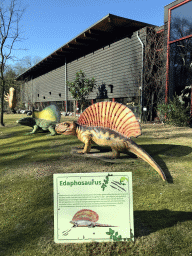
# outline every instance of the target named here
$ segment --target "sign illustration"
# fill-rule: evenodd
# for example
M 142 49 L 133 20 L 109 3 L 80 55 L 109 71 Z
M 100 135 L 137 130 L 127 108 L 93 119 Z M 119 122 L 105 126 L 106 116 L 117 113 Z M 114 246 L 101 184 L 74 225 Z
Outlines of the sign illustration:
M 53 174 L 54 182 L 54 241 L 57 243 L 71 243 L 90 242 L 95 241 L 99 242 L 108 241 L 121 241 L 134 240 L 133 209 L 132 180 L 132 172 L 120 172 L 100 173 L 96 173 L 75 173 Z

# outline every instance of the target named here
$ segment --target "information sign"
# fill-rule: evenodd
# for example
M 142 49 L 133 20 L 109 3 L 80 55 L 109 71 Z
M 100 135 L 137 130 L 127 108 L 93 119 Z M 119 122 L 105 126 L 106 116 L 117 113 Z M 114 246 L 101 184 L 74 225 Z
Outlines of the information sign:
M 55 243 L 71 243 L 90 242 L 94 241 L 98 242 L 109 241 L 125 241 L 130 240 L 134 241 L 133 205 L 132 182 L 132 172 L 104 172 L 96 173 L 69 173 L 53 174 L 54 182 L 54 239 Z

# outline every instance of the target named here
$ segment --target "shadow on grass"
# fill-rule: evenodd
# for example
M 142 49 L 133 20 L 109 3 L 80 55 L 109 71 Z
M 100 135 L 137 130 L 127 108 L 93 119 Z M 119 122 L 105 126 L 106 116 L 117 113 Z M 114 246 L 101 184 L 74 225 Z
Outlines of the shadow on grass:
M 153 211 L 134 211 L 134 219 L 135 237 L 137 238 L 142 236 L 146 236 L 152 233 L 163 229 L 172 227 L 180 222 L 184 222 L 187 221 L 192 220 L 192 216 L 191 212 L 179 211 L 171 211 L 167 209 L 163 209 L 165 210 L 160 210 L 156 211 L 152 210 Z
M 17 164 L 30 162 L 34 162 L 35 156 L 35 154 L 38 154 L 38 161 L 44 161 L 45 159 L 44 151 L 46 151 L 47 156 L 46 160 L 48 158 L 50 162 L 57 159 L 58 158 L 57 153 L 58 151 L 60 154 L 61 150 L 60 148 L 63 148 L 63 146 L 67 146 L 67 143 L 55 146 L 56 149 L 54 151 L 54 155 L 50 156 L 49 154 L 51 150 L 51 148 L 46 146 L 40 146 L 38 145 L 33 147 L 29 149 L 23 149 L 19 150 L 19 149 L 15 152 L 6 152 L 1 154 L 2 159 L 0 164 L 1 168 L 4 166 L 8 165 L 8 162 L 7 157 L 12 156 L 15 154 L 16 158 L 9 161 L 9 167 L 14 166 L 15 166 L 16 168 Z M 70 145 L 74 144 L 77 145 L 77 143 L 75 142 L 70 142 Z M 37 141 L 33 143 L 35 144 L 39 143 Z M 12 148 L 9 146 L 8 145 L 7 148 Z M 5 148 L 4 146 L 4 151 L 6 148 L 6 146 Z M 18 156 L 17 154 L 22 154 Z M 65 152 L 65 150 L 62 151 Z
M 23 250 L 24 246 L 33 248 L 34 246 L 36 249 L 37 245 L 35 242 L 40 241 L 41 237 L 44 237 L 48 240 L 46 244 L 49 243 L 51 247 L 60 246 L 54 244 L 53 227 L 53 216 L 50 217 L 49 214 L 45 214 L 45 216 L 32 217 L 28 222 L 20 220 L 19 224 L 11 228 L 2 239 L 3 245 L 0 250 L 1 255 L 9 255 L 10 251 L 18 252 Z M 171 211 L 167 209 L 162 210 L 153 211 L 134 211 L 134 236 L 136 239 L 143 236 L 147 236 L 153 233 L 163 229 L 170 228 L 182 222 L 192 220 L 191 212 L 179 211 Z M 31 208 L 29 215 L 33 212 L 31 210 L 37 211 L 37 204 L 31 206 Z M 44 200 L 44 207 L 49 207 L 50 202 L 47 199 L 47 205 Z M 46 238 L 47 232 L 52 233 Z M 41 252 L 39 247 L 37 252 Z M 41 204 L 39 201 L 39 207 Z
M 163 160 L 158 154 L 164 155 L 165 156 L 172 157 L 176 158 L 183 157 L 190 154 L 192 152 L 192 148 L 188 146 L 177 145 L 167 144 L 153 144 L 151 145 L 141 145 L 142 148 L 157 162 L 164 172 L 166 176 L 168 184 L 169 183 L 173 183 L 173 179 L 168 169 L 166 164 Z M 108 152 L 112 150 L 108 147 L 106 147 L 92 146 L 93 149 L 97 149 L 100 150 L 101 154 L 104 152 Z M 128 153 L 128 156 L 126 155 L 120 155 L 120 159 L 126 159 L 127 157 L 135 158 L 135 155 L 131 153 Z
M 181 158 L 188 155 L 192 152 L 192 148 L 188 146 L 179 145 L 165 144 L 154 144 L 150 145 L 142 145 L 142 148 L 151 155 L 154 159 L 160 166 L 163 170 L 166 176 L 168 183 L 173 183 L 173 179 L 165 163 L 159 155 L 159 154 L 162 155 L 166 156 L 170 158 Z M 178 159 L 177 161 L 179 161 Z

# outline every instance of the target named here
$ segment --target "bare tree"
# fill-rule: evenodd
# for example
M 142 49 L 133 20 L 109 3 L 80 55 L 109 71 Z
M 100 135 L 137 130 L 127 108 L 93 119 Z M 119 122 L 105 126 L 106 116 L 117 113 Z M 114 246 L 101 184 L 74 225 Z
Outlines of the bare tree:
M 5 82 L 4 73 L 6 65 L 7 60 L 9 59 L 13 59 L 12 53 L 13 47 L 16 42 L 21 40 L 22 39 L 18 36 L 20 35 L 19 28 L 19 23 L 23 14 L 25 10 L 26 9 L 20 9 L 20 8 L 16 0 L 11 0 L 8 6 L 6 5 L 7 1 L 1 1 L 0 4 L 0 57 L 0 71 L 1 93 L 1 126 L 4 126 L 3 119 L 4 102 Z
M 42 58 L 38 56 L 33 57 L 29 56 L 25 56 L 25 57 L 21 59 L 17 65 L 14 67 L 19 66 L 21 66 L 27 70 L 28 69 L 35 65 L 42 60 Z
M 163 32 L 157 33 L 153 27 L 148 27 L 147 30 L 146 44 L 145 48 L 144 69 L 144 86 L 143 90 L 144 104 L 147 107 L 148 111 L 148 117 L 152 122 L 154 107 L 155 105 L 160 102 L 164 99 L 165 89 L 164 78 L 166 73 L 165 64 L 164 54 L 163 50 L 164 34 Z

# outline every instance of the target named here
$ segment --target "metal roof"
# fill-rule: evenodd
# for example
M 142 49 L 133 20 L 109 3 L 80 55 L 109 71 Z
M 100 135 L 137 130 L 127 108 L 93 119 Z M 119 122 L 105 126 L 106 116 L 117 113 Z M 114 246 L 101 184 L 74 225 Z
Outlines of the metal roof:
M 34 78 L 48 72 L 65 64 L 65 57 L 68 62 L 81 57 L 96 50 L 122 38 L 126 36 L 130 36 L 136 31 L 144 27 L 149 26 L 156 26 L 154 25 L 145 23 L 125 18 L 110 14 L 108 14 L 97 22 L 85 30 L 67 43 L 62 46 L 42 60 L 18 76 L 17 76 L 16 80 L 23 80 L 28 77 L 32 77 Z

